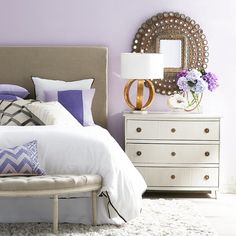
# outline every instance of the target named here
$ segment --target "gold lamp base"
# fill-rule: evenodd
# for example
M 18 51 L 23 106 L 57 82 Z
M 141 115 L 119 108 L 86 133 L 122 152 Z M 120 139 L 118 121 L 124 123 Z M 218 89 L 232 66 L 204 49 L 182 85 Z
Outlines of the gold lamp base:
M 155 91 L 154 85 L 153 84 L 150 80 L 129 80 L 126 85 L 124 89 L 124 98 L 129 107 L 135 110 L 136 111 L 143 111 L 149 107 L 152 103 L 154 99 Z M 132 103 L 129 96 L 130 89 L 132 85 L 135 81 L 137 81 L 137 91 L 136 102 L 136 106 L 132 104 Z M 145 81 L 149 90 L 149 96 L 147 101 L 143 106 L 143 95 L 144 85 Z

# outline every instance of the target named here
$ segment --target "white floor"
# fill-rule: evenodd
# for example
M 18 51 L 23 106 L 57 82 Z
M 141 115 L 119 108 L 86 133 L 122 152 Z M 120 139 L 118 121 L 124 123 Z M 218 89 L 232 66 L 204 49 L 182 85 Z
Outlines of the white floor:
M 193 202 L 197 205 L 201 212 L 207 219 L 208 221 L 213 227 L 219 235 L 220 236 L 236 236 L 236 194 L 219 194 L 217 200 L 213 199 L 192 199 Z
M 160 193 L 149 193 L 144 195 L 147 197 L 156 198 L 187 199 L 191 201 L 196 204 L 202 215 L 205 216 L 208 221 L 212 226 L 218 234 L 220 236 L 236 236 L 236 194 L 218 194 L 218 199 L 211 198 L 205 194 L 189 194 L 181 193 L 183 194 L 175 193 L 170 193 L 166 194 Z

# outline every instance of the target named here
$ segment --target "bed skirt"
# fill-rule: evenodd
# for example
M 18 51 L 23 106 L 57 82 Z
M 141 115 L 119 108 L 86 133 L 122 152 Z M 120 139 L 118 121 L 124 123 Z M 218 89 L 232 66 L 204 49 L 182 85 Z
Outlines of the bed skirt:
M 13 223 L 36 222 L 52 222 L 52 214 L 53 202 L 51 198 L 45 197 L 44 198 L 40 197 L 36 197 L 32 198 L 0 198 L 0 223 Z M 81 197 L 77 198 L 67 198 L 59 199 L 59 223 L 75 223 L 90 224 L 92 223 L 91 198 L 85 197 Z M 115 224 L 120 223 L 110 219 L 108 215 L 107 208 L 104 203 L 104 199 L 101 197 L 98 198 L 97 224 Z

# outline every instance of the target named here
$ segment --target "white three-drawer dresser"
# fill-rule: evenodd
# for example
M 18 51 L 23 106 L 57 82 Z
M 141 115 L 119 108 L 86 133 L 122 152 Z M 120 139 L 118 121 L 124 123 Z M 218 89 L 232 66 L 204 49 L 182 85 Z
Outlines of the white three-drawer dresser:
M 125 151 L 135 166 L 143 176 L 148 186 L 148 190 L 155 190 L 210 191 L 217 191 L 219 187 L 220 144 L 220 117 L 202 114 L 180 113 L 150 113 L 144 114 L 128 113 L 124 113 L 125 119 Z

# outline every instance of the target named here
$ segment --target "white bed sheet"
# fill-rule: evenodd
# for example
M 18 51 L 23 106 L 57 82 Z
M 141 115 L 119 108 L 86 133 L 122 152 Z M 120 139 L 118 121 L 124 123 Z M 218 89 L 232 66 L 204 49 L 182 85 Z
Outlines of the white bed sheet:
M 142 177 L 132 164 L 127 156 L 117 143 L 107 131 L 99 126 L 81 127 L 38 126 L 29 126 L 25 127 L 15 126 L 0 126 L 0 147 L 11 147 L 25 143 L 34 140 L 38 140 L 38 145 L 39 161 L 42 168 L 44 168 L 47 174 L 100 174 L 103 178 L 103 186 L 101 190 L 108 197 L 99 197 L 99 223 L 121 223 L 132 219 L 138 216 L 142 207 L 142 194 L 146 188 L 146 184 Z M 17 215 L 21 216 L 18 221 L 16 216 L 13 217 L 8 214 L 7 210 L 1 210 L 0 217 L 1 222 L 23 222 L 29 219 L 26 215 L 23 219 L 20 213 L 23 204 L 19 204 Z M 67 212 L 65 217 L 60 218 L 64 222 L 71 222 L 90 223 L 91 218 L 87 219 L 82 216 L 74 217 Z M 75 209 L 81 209 L 85 207 L 86 209 L 90 206 L 90 202 L 84 203 L 85 205 L 77 206 L 81 201 L 77 198 Z M 32 221 L 46 221 L 52 217 L 42 217 L 41 213 L 38 220 L 36 215 Z M 12 200 L 5 199 L 0 201 L 0 204 L 9 202 L 9 206 Z M 110 204 L 107 204 L 110 197 Z M 21 198 L 19 201 L 24 202 Z

